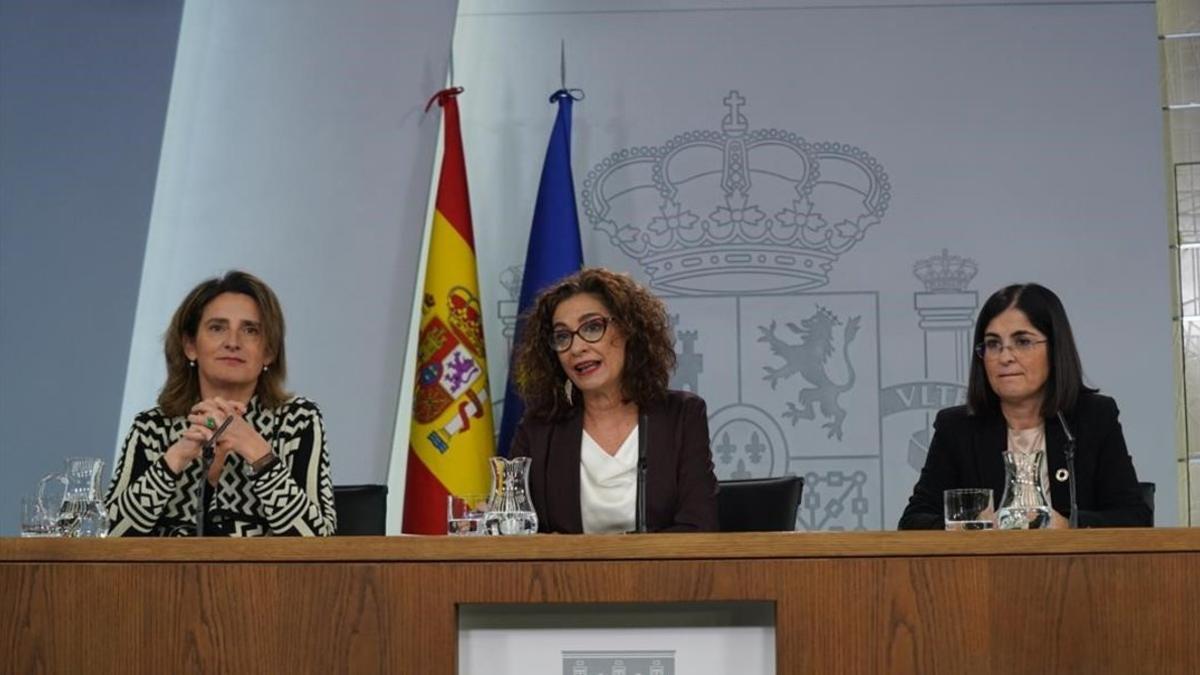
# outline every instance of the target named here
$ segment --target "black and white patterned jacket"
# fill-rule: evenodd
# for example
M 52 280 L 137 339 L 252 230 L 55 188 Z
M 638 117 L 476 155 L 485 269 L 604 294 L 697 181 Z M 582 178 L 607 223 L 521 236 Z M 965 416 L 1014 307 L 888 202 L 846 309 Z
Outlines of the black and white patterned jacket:
M 322 417 L 314 402 L 296 396 L 274 409 L 261 407 L 256 396 L 248 404 L 245 417 L 281 459 L 255 477 L 249 464 L 236 453 L 229 453 L 210 500 L 206 534 L 236 536 L 288 535 L 329 536 L 336 530 L 333 490 Z M 137 414 L 114 470 L 106 501 L 111 536 L 192 536 L 196 534 L 197 490 L 202 481 L 202 462 L 194 461 L 176 478 L 163 459 L 166 450 L 177 441 L 189 425 L 185 415 L 168 419 L 158 407 Z

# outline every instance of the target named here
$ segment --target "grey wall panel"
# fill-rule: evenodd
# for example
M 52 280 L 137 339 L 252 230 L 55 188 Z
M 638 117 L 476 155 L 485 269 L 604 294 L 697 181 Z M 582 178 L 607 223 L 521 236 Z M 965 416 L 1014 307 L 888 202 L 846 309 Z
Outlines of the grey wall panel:
M 800 528 L 893 528 L 922 466 L 933 412 L 960 400 L 970 355 L 969 330 L 978 307 L 995 288 L 1017 281 L 1039 281 L 1058 291 L 1069 309 L 1090 382 L 1116 398 L 1140 477 L 1159 483 L 1158 523 L 1177 523 L 1171 315 L 1154 3 L 1026 2 L 830 3 L 571 3 L 566 7 L 532 0 L 512 5 L 464 1 L 458 23 L 455 55 L 459 80 L 481 104 L 464 107 L 464 129 L 480 250 L 493 251 L 479 263 L 493 383 L 505 381 L 506 328 L 514 319 L 510 291 L 523 257 L 538 176 L 553 112 L 545 97 L 559 86 L 558 43 L 566 40 L 568 84 L 588 94 L 575 108 L 574 166 L 587 262 L 625 270 L 657 288 L 678 318 L 681 369 L 675 383 L 707 397 L 720 477 L 796 473 L 808 476 Z
M 189 3 L 185 9 L 144 267 L 121 418 L 124 429 L 137 411 L 151 406 L 165 375 L 160 337 L 180 299 L 198 280 L 239 267 L 257 273 L 279 293 L 288 323 L 289 387 L 315 400 L 325 413 L 335 483 L 383 482 L 386 478 L 393 428 L 440 116 L 422 112 L 427 99 L 443 85 L 455 10 L 454 2 L 285 1 Z
M 16 534 L 19 500 L 41 475 L 61 468 L 61 458 L 81 454 L 108 458 L 113 452 L 141 269 L 183 1 L 5 1 L 0 3 L 0 430 L 0 536 Z

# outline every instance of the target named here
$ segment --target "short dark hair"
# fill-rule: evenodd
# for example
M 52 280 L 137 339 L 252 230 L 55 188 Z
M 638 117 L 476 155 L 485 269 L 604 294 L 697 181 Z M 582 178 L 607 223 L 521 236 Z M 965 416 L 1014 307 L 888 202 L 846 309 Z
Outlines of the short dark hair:
M 983 305 L 975 325 L 973 343 L 976 348 L 983 342 L 987 327 L 995 317 L 1010 308 L 1016 308 L 1025 314 L 1031 324 L 1047 338 L 1049 369 L 1041 410 L 1042 417 L 1052 416 L 1057 412 L 1069 413 L 1073 411 L 1081 393 L 1097 391 L 1084 386 L 1083 371 L 1070 324 L 1062 302 L 1054 292 L 1036 283 L 1009 285 L 993 293 Z M 976 354 L 972 359 L 968 383 L 967 401 L 971 413 L 977 415 L 990 415 L 999 413 L 999 399 L 988 382 L 983 359 Z
M 167 369 L 167 380 L 158 396 L 158 404 L 165 414 L 172 417 L 186 414 L 200 399 L 199 378 L 195 368 L 191 367 L 184 350 L 185 339 L 195 340 L 204 309 L 216 297 L 225 293 L 241 294 L 252 298 L 258 306 L 267 356 L 270 360 L 270 368 L 258 377 L 256 392 L 263 407 L 273 408 L 283 403 L 290 395 L 284 388 L 287 371 L 285 349 L 285 326 L 282 309 L 277 297 L 268 285 L 254 275 L 233 269 L 220 278 L 206 279 L 190 291 L 175 312 L 164 338 L 164 351 Z
M 522 317 L 521 338 L 515 350 L 516 385 L 526 407 L 526 413 L 537 419 L 556 420 L 568 416 L 573 407 L 580 404 L 581 397 L 576 396 L 573 403 L 567 400 L 564 390 L 567 377 L 550 342 L 554 330 L 553 316 L 558 304 L 578 294 L 590 294 L 599 298 L 625 337 L 625 364 L 620 379 L 623 398 L 643 407 L 666 396 L 670 376 L 676 365 L 673 336 L 665 305 L 654 294 L 627 275 L 598 267 L 584 269 L 557 282 L 542 292 L 526 315 Z

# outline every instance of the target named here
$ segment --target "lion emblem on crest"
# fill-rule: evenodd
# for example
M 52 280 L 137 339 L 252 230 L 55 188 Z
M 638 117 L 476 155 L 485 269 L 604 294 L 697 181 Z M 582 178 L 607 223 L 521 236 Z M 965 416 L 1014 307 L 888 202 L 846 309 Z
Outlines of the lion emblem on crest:
M 798 372 L 811 386 L 800 389 L 797 403 L 788 402 L 782 417 L 791 420 L 794 427 L 800 419 L 813 420 L 818 410 L 827 421 L 821 426 L 828 431 L 827 437 L 843 440 L 843 423 L 847 413 L 839 403 L 839 397 L 855 385 L 855 373 L 848 350 L 860 327 L 860 315 L 848 319 L 843 330 L 841 349 L 847 372 L 847 381 L 841 384 L 832 380 L 826 371 L 826 366 L 835 349 L 835 328 L 842 325 L 838 317 L 826 308 L 818 306 L 815 313 L 801 321 L 799 326 L 790 322 L 784 324 L 793 333 L 800 336 L 799 344 L 789 344 L 776 335 L 776 322 L 772 321 L 769 326 L 758 326 L 762 334 L 757 340 L 768 344 L 772 354 L 784 360 L 784 365 L 777 367 L 765 366 L 765 378 L 774 390 L 780 380 L 786 380 Z

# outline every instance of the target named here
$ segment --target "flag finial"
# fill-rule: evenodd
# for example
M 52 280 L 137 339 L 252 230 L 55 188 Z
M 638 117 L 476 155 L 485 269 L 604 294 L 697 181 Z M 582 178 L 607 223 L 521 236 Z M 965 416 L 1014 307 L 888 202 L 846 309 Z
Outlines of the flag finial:
M 444 106 L 446 100 L 453 98 L 466 90 L 462 87 L 453 86 L 437 92 L 431 97 L 424 108 L 427 113 L 434 103 L 437 102 L 439 106 Z

